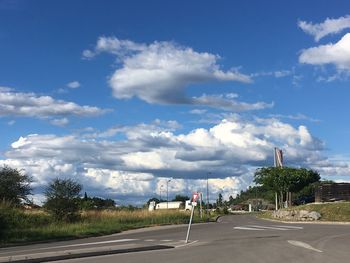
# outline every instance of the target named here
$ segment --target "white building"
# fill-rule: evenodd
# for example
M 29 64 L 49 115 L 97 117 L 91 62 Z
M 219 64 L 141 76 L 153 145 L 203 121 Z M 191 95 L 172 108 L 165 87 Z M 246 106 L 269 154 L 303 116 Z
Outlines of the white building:
M 157 204 L 156 205 L 156 210 L 161 209 L 180 209 L 180 208 L 183 203 L 184 202 L 178 201 L 171 201 L 169 202 L 161 202 Z

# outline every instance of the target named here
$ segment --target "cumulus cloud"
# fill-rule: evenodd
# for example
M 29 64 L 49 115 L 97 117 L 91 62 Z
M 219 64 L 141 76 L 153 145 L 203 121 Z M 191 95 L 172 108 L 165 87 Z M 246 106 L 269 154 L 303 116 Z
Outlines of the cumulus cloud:
M 207 82 L 230 81 L 236 81 L 244 83 L 249 83 L 252 81 L 250 76 L 240 73 L 237 69 L 223 71 L 218 63 L 220 57 L 216 55 L 205 52 L 196 52 L 192 48 L 180 46 L 172 42 L 155 42 L 149 45 L 136 43 L 129 40 L 120 40 L 114 37 L 100 37 L 94 49 L 83 51 L 83 57 L 88 58 L 92 58 L 102 52 L 107 52 L 116 56 L 120 66 L 112 75 L 109 80 L 109 83 L 112 88 L 114 97 L 121 99 L 129 99 L 135 96 L 149 103 L 156 104 L 185 104 L 204 105 L 214 107 L 218 107 L 217 103 L 213 103 L 211 99 L 206 105 L 204 100 L 199 98 L 195 99 L 190 98 L 185 95 L 185 90 L 188 86 Z M 239 108 L 254 109 L 257 105 L 246 107 L 238 107 Z M 258 109 L 264 104 L 259 102 Z M 235 105 L 229 108 L 238 108 Z M 233 105 L 238 103 L 232 102 Z
M 17 92 L 10 88 L 0 87 L 0 116 L 21 116 L 25 117 L 48 118 L 62 116 L 75 116 L 88 117 L 101 115 L 107 111 L 107 110 L 96 107 L 88 106 L 81 106 L 75 103 L 62 100 L 57 100 L 49 96 L 42 96 L 32 93 Z M 61 125 L 63 119 L 61 119 Z
M 322 38 L 330 34 L 334 34 L 339 33 L 345 29 L 350 27 L 350 16 L 346 14 L 346 16 L 335 19 L 329 18 L 327 18 L 324 22 L 316 24 L 309 22 L 304 21 L 300 21 L 298 22 L 298 26 L 305 32 L 313 36 L 316 42 L 317 42 Z
M 316 65 L 332 64 L 335 65 L 338 70 L 343 70 L 347 71 L 350 70 L 350 33 L 346 33 L 337 43 L 333 44 L 321 45 L 317 47 L 313 47 L 302 51 L 299 57 L 299 61 L 300 63 Z
M 66 85 L 68 88 L 75 89 L 80 87 L 82 85 L 77 81 L 73 81 L 66 84 L 68 85 Z
M 283 149 L 287 165 L 308 167 L 319 170 L 324 175 L 349 175 L 349 163 L 337 163 L 323 156 L 324 146 L 323 142 L 313 136 L 305 126 L 294 127 L 277 119 L 262 119 L 246 120 L 236 115 L 233 119 L 225 119 L 209 128 L 198 128 L 186 133 L 177 133 L 172 125 L 167 126 L 165 122 L 157 121 L 151 124 L 141 124 L 136 126 L 115 128 L 110 135 L 116 132 L 123 135 L 114 138 L 110 136 L 98 136 L 92 133 L 92 137 L 71 135 L 62 136 L 46 134 L 34 134 L 21 137 L 4 153 L 5 159 L 0 161 L 0 165 L 7 164 L 14 167 L 23 168 L 36 179 L 36 187 L 41 187 L 55 177 L 72 177 L 82 182 L 88 191 L 100 196 L 111 197 L 122 200 L 136 195 L 144 201 L 154 195 L 160 182 L 161 178 L 173 178 L 182 190 L 200 188 L 208 172 L 212 172 L 212 182 L 217 181 L 215 191 L 221 191 L 227 181 L 227 194 L 232 194 L 250 184 L 255 168 L 273 164 L 273 147 L 277 146 Z

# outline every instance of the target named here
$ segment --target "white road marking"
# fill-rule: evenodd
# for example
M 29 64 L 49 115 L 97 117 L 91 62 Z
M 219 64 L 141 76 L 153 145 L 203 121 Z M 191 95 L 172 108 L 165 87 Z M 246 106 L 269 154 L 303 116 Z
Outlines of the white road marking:
M 153 242 L 157 240 L 154 239 L 147 239 L 143 241 L 149 242 Z
M 81 246 L 96 245 L 101 244 L 118 243 L 124 242 L 135 241 L 139 239 L 121 239 L 119 240 L 111 240 L 96 242 L 86 243 L 78 244 L 66 245 L 62 246 L 50 247 L 51 248 L 57 248 L 72 247 Z
M 303 229 L 303 227 L 296 226 L 292 226 L 278 225 L 271 225 L 274 227 L 291 228 L 289 229 Z
M 292 245 L 300 247 L 311 250 L 322 253 L 323 251 L 320 250 L 315 248 L 308 244 L 304 242 L 293 240 L 288 240 L 287 242 Z
M 288 229 L 279 227 L 266 226 L 252 225 L 248 225 L 248 227 L 260 228 L 264 229 L 279 230 L 283 231 L 290 230 L 292 229 Z
M 263 229 L 257 228 L 245 227 L 234 227 L 234 229 L 241 230 L 249 230 L 262 231 L 266 229 Z
M 240 226 L 234 227 L 234 229 L 241 230 L 255 230 L 259 231 L 264 230 L 276 230 L 283 231 L 294 230 L 298 230 L 303 229 L 303 227 L 293 226 L 274 225 L 269 226 L 257 225 L 243 225 L 245 226 Z
M 198 242 L 198 240 L 194 240 L 194 241 L 180 245 L 174 247 L 177 248 L 178 248 L 186 246 L 191 245 Z M 182 241 L 185 242 L 185 240 Z
M 172 242 L 174 240 L 159 240 L 162 242 Z

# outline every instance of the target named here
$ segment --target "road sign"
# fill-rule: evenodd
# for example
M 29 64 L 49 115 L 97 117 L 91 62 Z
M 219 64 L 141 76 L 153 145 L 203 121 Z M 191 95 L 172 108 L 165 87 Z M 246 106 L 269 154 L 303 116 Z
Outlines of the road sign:
M 200 194 L 196 192 L 194 192 L 192 196 L 192 200 L 191 215 L 188 227 L 188 229 L 185 243 L 189 243 L 188 242 L 190 231 L 192 221 L 194 212 L 194 209 L 197 204 L 196 201 L 199 197 Z

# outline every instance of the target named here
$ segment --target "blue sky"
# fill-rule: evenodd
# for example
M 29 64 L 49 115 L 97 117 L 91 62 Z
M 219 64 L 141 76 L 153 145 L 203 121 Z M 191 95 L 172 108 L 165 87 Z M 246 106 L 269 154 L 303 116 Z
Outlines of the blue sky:
M 116 199 L 117 203 L 140 204 L 159 193 L 168 178 L 172 178 L 169 188 L 170 196 L 205 189 L 207 172 L 211 172 L 210 189 L 213 200 L 220 191 L 226 198 L 251 185 L 255 168 L 272 164 L 273 146 L 284 150 L 285 165 L 317 169 L 323 178 L 350 182 L 350 142 L 348 138 L 350 131 L 348 112 L 350 65 L 350 10 L 350 3 L 345 1 L 226 1 L 38 1 L 0 0 L 0 163 L 23 169 L 34 177 L 34 200 L 42 200 L 41 192 L 47 183 L 55 177 L 74 178 L 83 184 L 89 194 Z

